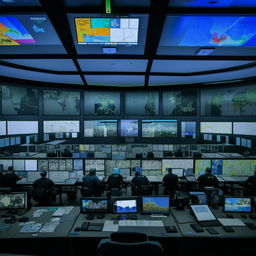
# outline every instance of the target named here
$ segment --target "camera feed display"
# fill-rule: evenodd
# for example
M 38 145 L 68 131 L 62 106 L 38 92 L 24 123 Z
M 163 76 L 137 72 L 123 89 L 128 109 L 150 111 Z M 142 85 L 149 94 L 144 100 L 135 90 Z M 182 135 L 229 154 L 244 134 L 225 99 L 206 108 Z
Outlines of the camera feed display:
M 142 137 L 176 137 L 177 135 L 177 121 L 175 120 L 142 120 Z
M 87 137 L 110 137 L 117 136 L 117 120 L 101 120 L 99 121 L 84 121 L 84 136 Z

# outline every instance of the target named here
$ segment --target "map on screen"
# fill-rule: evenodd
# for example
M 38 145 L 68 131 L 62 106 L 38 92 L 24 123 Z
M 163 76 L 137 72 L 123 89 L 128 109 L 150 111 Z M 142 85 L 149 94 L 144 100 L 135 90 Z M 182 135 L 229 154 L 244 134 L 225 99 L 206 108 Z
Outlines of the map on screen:
M 139 19 L 137 18 L 75 18 L 76 31 L 77 35 L 77 40 L 78 44 L 132 44 L 136 45 L 138 41 L 138 37 Z

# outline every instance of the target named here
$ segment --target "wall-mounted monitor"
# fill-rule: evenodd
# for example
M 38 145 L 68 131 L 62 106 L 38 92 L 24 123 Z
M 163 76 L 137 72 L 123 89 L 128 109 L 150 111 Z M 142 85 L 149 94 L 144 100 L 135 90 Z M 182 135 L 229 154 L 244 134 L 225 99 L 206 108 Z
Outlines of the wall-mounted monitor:
M 138 120 L 122 120 L 120 121 L 121 127 L 121 136 L 128 137 L 134 137 L 138 136 Z
M 2 113 L 4 114 L 15 115 L 34 115 L 38 114 L 38 91 L 37 89 L 27 88 L 16 86 L 7 86 L 3 85 L 2 88 Z
M 44 115 L 80 115 L 80 92 L 69 91 L 55 90 L 44 90 Z
M 200 125 L 200 132 L 202 133 L 206 133 L 223 134 L 232 134 L 232 122 L 201 122 Z
M 196 47 L 194 46 L 203 47 L 216 47 L 223 46 L 221 47 L 231 46 L 235 47 L 240 46 L 256 46 L 256 16 L 220 15 L 184 15 L 182 16 L 167 16 L 160 42 L 160 45 L 165 46 L 187 46 Z
M 162 174 L 166 174 L 167 173 L 166 168 L 181 169 L 186 170 L 192 168 L 193 168 L 193 159 L 163 159 L 162 162 Z
M 196 122 L 181 122 L 181 137 L 184 138 L 191 138 L 195 139 L 196 137 Z
M 233 122 L 233 134 L 244 135 L 249 135 L 256 136 L 256 122 Z
M 231 159 L 229 160 L 222 160 L 222 175 L 243 176 L 249 176 L 254 174 L 256 164 L 255 160 L 243 159 Z M 221 162 L 221 160 L 218 161 Z
M 176 137 L 177 135 L 177 120 L 142 120 L 142 137 L 160 137 L 164 138 L 167 137 Z
M 12 14 L 8 15 L 0 15 L 1 31 L 0 49 L 0 53 L 8 53 L 12 54 L 19 53 L 34 53 L 41 54 L 40 49 L 44 53 L 65 53 L 64 47 L 62 45 L 60 40 L 47 15 L 41 14 L 21 14 L 17 15 Z
M 159 96 L 158 92 L 126 92 L 125 96 L 126 96 L 125 100 L 126 110 L 126 114 L 136 116 L 136 115 L 151 116 L 155 116 L 159 114 Z
M 211 160 L 204 160 L 196 159 L 195 162 L 195 175 L 201 175 L 205 173 L 205 170 L 208 166 L 210 169 L 211 165 Z
M 6 121 L 0 121 L 0 136 L 6 135 Z
M 23 134 L 37 134 L 38 132 L 38 121 L 8 121 L 7 124 L 7 131 L 8 135 Z
M 120 93 L 118 92 L 85 92 L 84 95 L 84 111 L 85 115 L 108 116 L 119 115 L 120 113 Z
M 123 17 L 103 18 L 98 17 L 92 18 L 87 17 L 79 18 L 75 18 L 75 22 L 77 41 L 78 44 L 104 44 L 102 45 L 111 44 L 109 45 L 117 44 L 129 44 L 138 45 L 139 18 L 121 18 Z
M 84 136 L 87 137 L 112 137 L 117 136 L 117 120 L 98 120 L 96 121 L 84 121 Z
M 44 129 L 44 133 L 58 133 L 63 132 L 68 133 L 66 132 L 73 133 L 79 132 L 79 121 L 73 121 L 75 120 L 69 121 L 65 120 L 67 121 L 44 121 L 43 124 Z

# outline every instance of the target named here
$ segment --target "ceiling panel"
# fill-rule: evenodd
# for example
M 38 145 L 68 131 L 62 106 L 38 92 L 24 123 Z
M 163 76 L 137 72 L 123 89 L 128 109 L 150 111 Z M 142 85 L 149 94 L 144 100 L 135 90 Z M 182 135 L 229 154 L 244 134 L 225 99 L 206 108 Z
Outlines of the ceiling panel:
M 254 62 L 252 61 L 226 61 L 204 60 L 154 60 L 152 65 L 151 72 L 161 72 L 180 73 L 201 72 L 211 70 L 215 70 L 233 67 L 249 64 Z
M 59 83 L 76 84 L 83 84 L 83 83 L 80 76 L 78 75 L 58 75 L 46 73 L 30 71 L 9 67 L 5 67 L 7 66 L 0 65 L 0 76 L 3 76 L 17 78 L 21 79 L 38 81 L 45 82 Z
M 43 14 L 37 15 L 33 14 L 29 15 L 29 14 L 24 15 L 18 14 L 13 15 L 0 15 L 0 22 L 2 26 L 3 32 L 1 36 L 0 47 L 0 54 L 48 54 L 46 53 L 52 54 L 52 53 L 56 54 L 60 53 L 61 54 L 66 53 L 66 52 L 60 40 L 47 15 Z
M 205 0 L 169 0 L 169 6 L 172 7 L 205 7 L 209 8 L 223 7 L 256 7 L 256 3 L 255 0 L 217 0 L 213 1 Z
M 123 59 L 78 59 L 80 66 L 83 71 L 88 71 L 109 72 L 145 72 L 147 67 L 148 60 L 143 60 Z
M 0 0 L 0 6 L 39 6 L 41 5 L 39 1 L 40 0 Z
M 244 79 L 249 77 L 253 77 L 256 76 L 256 67 L 252 67 L 245 70 L 236 71 L 224 72 L 221 73 L 204 75 L 190 76 L 150 76 L 149 81 L 149 86 L 174 85 L 189 84 L 193 84 L 211 82 L 216 82 L 234 80 Z
M 124 15 L 117 17 L 115 14 L 115 22 L 111 23 L 111 28 L 109 28 L 109 23 L 111 18 L 107 18 L 99 20 L 103 16 L 100 14 L 68 14 L 69 23 L 70 25 L 74 43 L 78 54 L 96 54 L 103 55 L 103 47 L 111 47 L 116 48 L 116 54 L 127 54 L 140 55 L 144 54 L 144 50 L 146 41 L 148 18 L 148 14 L 132 14 Z M 109 40 L 116 42 L 125 41 L 125 43 L 115 43 L 105 42 Z M 135 22 L 126 21 L 129 19 L 137 20 Z M 98 29 L 96 35 L 93 29 Z M 75 24 L 75 19 L 78 18 L 76 21 L 77 27 Z M 88 30 L 92 32 L 82 32 Z M 104 28 L 100 31 L 99 28 Z
M 85 77 L 88 85 L 108 86 L 128 87 L 144 86 L 145 80 L 144 76 L 140 75 L 129 75 L 131 76 L 125 75 L 86 75 Z
M 2 61 L 8 62 L 14 64 L 20 65 L 28 67 L 32 67 L 36 68 L 49 70 L 56 71 L 77 71 L 77 70 L 72 60 L 68 59 L 2 59 Z

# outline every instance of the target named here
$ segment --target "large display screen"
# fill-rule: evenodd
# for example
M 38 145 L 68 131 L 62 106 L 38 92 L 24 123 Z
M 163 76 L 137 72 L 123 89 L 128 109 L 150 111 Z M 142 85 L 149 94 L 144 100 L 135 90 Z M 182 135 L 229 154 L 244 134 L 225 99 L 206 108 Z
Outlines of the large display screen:
M 196 159 L 195 162 L 195 175 L 198 176 L 196 175 L 201 175 L 205 173 L 205 170 L 208 166 L 210 169 L 211 165 L 211 160 L 204 160 Z
M 201 90 L 201 115 L 206 116 L 239 116 L 256 115 L 256 85 L 252 86 L 246 86 L 212 89 Z
M 79 132 L 79 121 L 75 121 L 71 120 L 73 121 L 44 121 L 43 123 L 44 129 L 44 133 L 60 133 L 64 132 L 69 133 L 74 133 Z
M 137 45 L 138 41 L 139 18 L 75 18 L 75 23 L 77 39 L 77 44 L 130 44 Z
M 6 121 L 0 121 L 0 136 L 5 135 L 6 135 Z
M 142 120 L 142 137 L 176 137 L 177 135 L 177 120 Z
M 154 116 L 159 114 L 159 94 L 156 92 L 137 92 L 135 93 L 131 92 L 127 92 L 126 95 L 126 114 L 129 115 L 137 115 Z
M 47 115 L 80 115 L 80 92 L 65 91 L 55 90 L 44 90 L 44 114 Z
M 13 46 L 34 45 L 60 45 L 61 43 L 49 19 L 46 15 L 0 15 L 0 46 Z
M 221 16 L 199 15 L 195 16 L 189 15 L 185 16 L 168 16 L 166 19 L 165 24 L 160 43 L 161 46 L 197 46 L 202 47 L 209 46 L 207 47 L 228 46 L 256 46 L 256 16 L 237 16 L 233 15 L 225 16 Z
M 121 120 L 121 136 L 129 136 L 134 137 L 138 136 L 138 120 Z
M 85 98 L 84 103 L 85 101 L 85 107 L 84 111 L 86 115 L 90 115 L 105 116 L 119 115 L 120 113 L 120 93 L 112 92 L 85 92 L 84 96 Z
M 196 122 L 181 122 L 181 137 L 184 138 L 191 138 L 195 139 L 196 137 Z
M 165 115 L 180 116 L 192 116 L 196 115 L 196 108 L 197 104 L 196 103 L 197 95 L 196 90 L 185 90 L 183 91 L 177 91 L 163 92 L 163 114 Z
M 184 170 L 193 168 L 193 159 L 163 159 L 162 162 L 162 174 L 166 174 L 166 168 L 180 169 L 184 169 Z
M 17 86 L 7 86 L 3 85 L 2 88 L 2 113 L 4 114 L 17 115 L 34 115 L 38 114 L 38 90 L 36 89 L 19 87 Z
M 200 125 L 200 132 L 202 133 L 206 133 L 223 134 L 232 134 L 232 122 L 201 122 Z
M 242 135 L 249 135 L 256 136 L 256 122 L 233 122 L 233 134 Z
M 37 134 L 38 132 L 38 121 L 8 121 L 7 124 L 7 131 L 8 135 L 23 134 Z
M 97 121 L 84 121 L 84 136 L 87 137 L 110 137 L 117 136 L 117 120 L 99 120 Z

